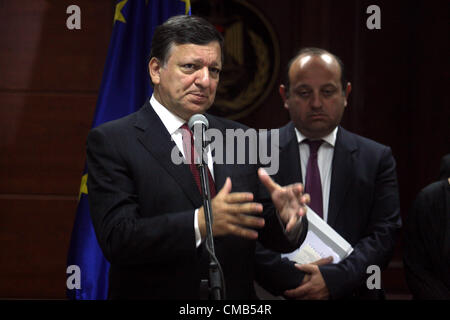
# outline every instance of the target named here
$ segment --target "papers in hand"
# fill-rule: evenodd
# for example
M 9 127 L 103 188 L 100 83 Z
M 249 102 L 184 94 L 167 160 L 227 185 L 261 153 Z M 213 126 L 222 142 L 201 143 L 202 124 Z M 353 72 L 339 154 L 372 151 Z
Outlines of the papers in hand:
M 296 250 L 290 253 L 281 255 L 300 264 L 310 263 L 326 257 L 333 256 L 333 263 L 337 263 L 349 255 L 350 255 L 353 250 L 352 246 L 331 227 L 310 208 L 307 208 L 308 230 L 306 238 L 300 247 Z

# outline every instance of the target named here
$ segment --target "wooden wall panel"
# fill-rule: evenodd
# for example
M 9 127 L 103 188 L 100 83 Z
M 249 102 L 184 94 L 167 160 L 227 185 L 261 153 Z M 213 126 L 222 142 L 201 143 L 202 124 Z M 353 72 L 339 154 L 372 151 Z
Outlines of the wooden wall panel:
M 76 197 L 24 196 L 9 197 L 0 196 L 0 207 L 3 211 L 0 215 L 0 242 L 2 246 L 0 253 L 0 298 L 56 298 L 63 299 L 65 295 L 66 267 L 66 256 L 70 240 L 71 230 L 75 215 L 76 205 Z
M 56 298 L 61 299 L 65 298 L 66 262 L 67 252 L 74 219 L 81 177 L 85 159 L 85 140 L 91 125 L 112 28 L 114 6 L 111 0 L 94 1 L 36 0 L 12 1 L 1 0 L 0 6 L 0 108 L 0 241 L 3 245 L 0 251 L 0 298 Z M 66 7 L 76 3 L 81 9 L 81 30 L 68 30 L 66 26 Z
M 75 195 L 78 189 L 84 164 L 85 154 L 85 141 L 91 125 L 93 113 L 95 109 L 96 95 L 19 94 L 15 93 L 0 93 L 0 177 L 0 194 L 46 194 Z
M 81 30 L 69 30 L 66 26 L 66 8 L 74 2 L 65 0 L 24 0 L 22 1 L 2 1 L 2 7 L 0 11 L 0 38 L 2 39 L 0 47 L 0 89 L 5 90 L 58 91 L 82 91 L 97 92 L 100 82 L 112 27 L 112 12 L 113 8 L 109 0 L 96 1 L 82 0 L 75 3 L 81 8 Z

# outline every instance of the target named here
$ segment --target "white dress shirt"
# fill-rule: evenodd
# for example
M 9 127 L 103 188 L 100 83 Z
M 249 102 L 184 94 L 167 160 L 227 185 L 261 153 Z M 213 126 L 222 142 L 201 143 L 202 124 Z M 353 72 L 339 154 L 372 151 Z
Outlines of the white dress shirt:
M 183 144 L 181 127 L 185 122 L 184 120 L 173 113 L 166 108 L 152 95 L 150 102 L 152 107 L 158 116 L 161 120 L 168 132 L 178 148 L 185 158 Z M 196 247 L 200 246 L 201 242 L 201 236 L 198 224 L 198 209 L 196 209 L 194 215 L 194 227 L 195 235 Z M 209 146 L 208 146 L 206 150 L 208 158 L 208 167 L 211 173 L 212 178 L 214 179 L 214 171 L 211 152 Z
M 332 170 L 332 163 L 334 152 L 334 146 L 335 146 L 338 127 L 336 127 L 330 134 L 322 138 L 323 142 L 318 151 L 318 166 L 320 174 L 322 188 L 323 210 L 323 220 L 327 222 L 331 180 Z M 308 144 L 303 140 L 308 139 L 296 128 L 295 128 L 298 144 L 299 142 L 300 161 L 302 176 L 302 181 L 305 182 L 306 170 L 310 152 Z

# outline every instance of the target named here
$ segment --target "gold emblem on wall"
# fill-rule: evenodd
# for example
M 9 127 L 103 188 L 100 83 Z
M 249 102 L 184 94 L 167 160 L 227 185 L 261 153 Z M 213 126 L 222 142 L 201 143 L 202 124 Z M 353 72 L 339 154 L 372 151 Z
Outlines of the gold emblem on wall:
M 279 72 L 279 47 L 278 40 L 270 23 L 257 8 L 245 1 L 237 0 L 227 0 L 205 1 L 192 1 L 192 13 L 202 16 L 212 23 L 224 35 L 225 62 L 220 77 L 219 88 L 218 86 L 215 102 L 209 112 L 213 114 L 233 119 L 239 119 L 254 111 L 267 97 L 273 88 Z

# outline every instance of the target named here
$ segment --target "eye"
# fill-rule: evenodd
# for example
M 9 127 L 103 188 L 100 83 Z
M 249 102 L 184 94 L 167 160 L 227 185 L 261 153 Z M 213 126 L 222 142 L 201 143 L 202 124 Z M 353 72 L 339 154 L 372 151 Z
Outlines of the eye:
M 181 66 L 185 69 L 189 69 L 193 70 L 195 69 L 195 65 L 193 64 L 187 63 L 189 64 L 185 64 Z
M 219 75 L 221 70 L 217 68 L 213 67 L 212 67 L 208 69 L 210 70 L 210 71 L 213 75 L 217 76 Z
M 326 97 L 332 96 L 336 91 L 336 89 L 330 88 L 326 88 L 328 89 L 323 89 L 322 92 L 322 94 Z
M 302 90 L 297 91 L 297 95 L 303 98 L 305 98 L 309 97 L 309 96 L 311 92 L 312 91 L 304 89 Z

